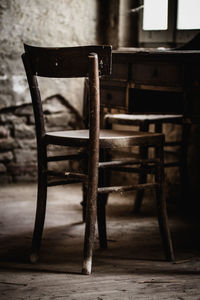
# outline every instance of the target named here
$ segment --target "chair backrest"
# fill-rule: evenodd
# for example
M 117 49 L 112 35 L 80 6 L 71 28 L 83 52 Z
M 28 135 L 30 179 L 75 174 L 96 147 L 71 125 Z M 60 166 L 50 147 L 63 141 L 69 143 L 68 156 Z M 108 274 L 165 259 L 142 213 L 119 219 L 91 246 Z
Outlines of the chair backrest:
M 90 82 L 94 82 L 90 85 L 91 93 L 91 105 L 98 106 L 99 91 L 97 96 L 95 91 L 96 87 L 94 85 L 98 84 L 98 76 L 111 74 L 111 56 L 112 50 L 111 46 L 87 46 L 73 47 L 51 48 L 37 47 L 24 44 L 25 53 L 21 56 L 23 61 L 29 85 L 32 100 L 35 119 L 37 142 L 39 143 L 45 134 L 45 130 L 43 113 L 40 93 L 36 77 L 65 78 L 88 77 Z M 98 122 L 98 118 L 97 121 L 93 120 L 90 122 Z M 93 104 L 94 99 L 98 101 Z
M 111 72 L 111 46 L 86 46 L 74 47 L 54 48 L 50 48 L 36 47 L 25 44 L 24 43 L 25 53 L 29 58 L 32 76 L 33 75 L 44 77 L 64 78 L 77 77 L 87 77 L 89 68 L 88 59 L 88 55 L 91 53 L 95 53 L 98 55 L 99 65 L 99 69 L 100 75 L 109 75 Z

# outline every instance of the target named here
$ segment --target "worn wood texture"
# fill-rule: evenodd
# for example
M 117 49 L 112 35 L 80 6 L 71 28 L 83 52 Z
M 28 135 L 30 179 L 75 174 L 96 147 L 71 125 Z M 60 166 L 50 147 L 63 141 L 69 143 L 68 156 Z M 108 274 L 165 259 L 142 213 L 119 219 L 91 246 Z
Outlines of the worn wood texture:
M 100 104 L 99 83 L 99 79 L 98 58 L 97 54 L 93 53 L 89 55 L 90 66 L 89 73 L 90 101 L 90 116 L 89 121 L 90 127 L 89 134 L 88 157 L 89 155 L 88 164 L 88 186 L 86 208 L 86 219 L 84 247 L 84 256 L 82 274 L 91 274 L 92 268 L 92 258 L 94 242 L 96 217 L 97 203 L 98 174 L 99 155 L 99 151 L 100 117 Z
M 114 130 L 105 130 L 101 129 L 99 137 L 100 147 L 103 148 L 118 148 L 129 147 L 134 146 L 139 144 L 149 146 L 157 144 L 162 144 L 163 142 L 164 136 L 154 133 L 147 133 L 134 131 Z M 73 144 L 75 146 L 86 146 L 89 140 L 89 130 L 83 130 L 77 130 L 54 132 L 48 132 L 45 136 L 45 140 L 47 144 L 51 144 L 69 146 Z
M 99 70 L 101 75 L 110 75 L 111 71 L 111 46 L 84 46 L 80 47 L 46 48 L 30 46 L 25 44 L 24 46 L 26 55 L 28 56 L 31 62 L 30 66 L 31 68 L 32 75 L 47 77 L 55 77 L 59 78 L 68 77 L 87 77 L 89 73 L 88 56 L 89 53 L 93 52 L 97 54 L 99 58 Z

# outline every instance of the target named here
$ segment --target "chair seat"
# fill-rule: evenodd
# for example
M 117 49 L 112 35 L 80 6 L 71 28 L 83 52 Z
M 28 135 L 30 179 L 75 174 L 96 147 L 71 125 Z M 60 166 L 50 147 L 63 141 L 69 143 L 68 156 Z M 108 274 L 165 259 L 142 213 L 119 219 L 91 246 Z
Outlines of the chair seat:
M 148 121 L 148 123 L 153 123 L 162 121 L 163 122 L 180 122 L 181 123 L 183 116 L 184 115 L 178 114 L 180 115 L 172 114 L 106 114 L 104 119 L 108 119 L 112 122 L 113 121 L 126 121 L 126 124 L 130 123 L 131 124 L 138 124 L 138 122 Z
M 123 147 L 128 147 L 136 145 L 141 145 L 145 142 L 145 145 L 154 145 L 154 144 L 158 145 L 164 143 L 164 135 L 159 133 L 139 132 L 115 130 L 100 130 L 100 148 Z M 45 138 L 46 144 L 64 145 L 69 146 L 85 146 L 88 144 L 89 134 L 89 130 L 74 130 L 70 131 L 66 131 L 50 132 L 46 133 Z

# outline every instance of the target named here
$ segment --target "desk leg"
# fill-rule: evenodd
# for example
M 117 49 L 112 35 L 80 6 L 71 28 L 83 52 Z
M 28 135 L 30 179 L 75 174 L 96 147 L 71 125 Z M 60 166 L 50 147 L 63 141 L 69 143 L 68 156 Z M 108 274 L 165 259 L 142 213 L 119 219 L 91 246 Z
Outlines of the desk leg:
M 182 144 L 181 155 L 180 170 L 181 188 L 182 198 L 181 196 L 182 201 L 181 206 L 182 207 L 185 209 L 187 209 L 188 200 L 189 194 L 189 187 L 188 168 L 188 153 L 189 137 L 190 133 L 191 125 L 190 123 L 185 123 L 183 124 L 182 137 Z
M 109 194 L 98 194 L 97 201 L 97 222 L 98 226 L 99 240 L 100 248 L 102 249 L 106 249 L 107 247 L 107 240 L 106 221 L 106 207 L 107 201 Z M 110 173 L 108 169 L 107 170 L 99 169 L 99 187 L 108 186 L 110 186 Z M 101 150 L 100 153 L 100 161 L 109 161 L 110 159 L 109 151 L 105 150 Z
M 133 209 L 134 214 L 135 213 L 139 213 L 141 208 L 143 198 L 144 194 L 144 190 L 141 190 L 137 192 L 135 201 Z M 148 147 L 140 147 L 139 151 L 141 159 L 142 157 L 143 159 L 148 158 Z M 139 184 L 146 183 L 147 179 L 147 174 L 146 174 L 143 172 L 142 171 L 139 175 Z M 149 130 L 149 126 L 148 122 L 143 122 L 145 123 L 141 124 L 139 130 L 142 131 L 148 132 Z

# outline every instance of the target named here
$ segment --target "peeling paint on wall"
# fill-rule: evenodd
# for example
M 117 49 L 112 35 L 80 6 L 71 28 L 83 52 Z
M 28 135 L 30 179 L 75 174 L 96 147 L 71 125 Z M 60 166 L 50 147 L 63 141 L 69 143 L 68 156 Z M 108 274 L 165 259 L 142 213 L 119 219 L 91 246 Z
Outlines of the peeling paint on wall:
M 25 76 L 19 75 L 13 75 L 12 78 L 12 87 L 14 92 L 20 94 L 24 93 L 27 88 L 27 82 Z
M 39 0 L 0 0 L 0 42 L 1 46 L 0 53 L 0 62 L 1 66 L 0 75 L 0 82 L 5 81 L 3 85 L 0 83 L 0 94 L 4 89 L 4 94 L 12 95 L 12 100 L 10 104 L 20 105 L 24 102 L 30 101 L 30 97 L 27 96 L 23 78 L 25 75 L 21 58 L 23 51 L 23 41 L 33 45 L 48 46 L 69 46 L 97 44 L 97 34 L 96 30 L 97 24 L 97 1 L 91 0 L 61 0 L 57 1 L 53 0 L 47 0 L 43 1 Z M 65 98 L 70 99 L 77 110 L 81 113 L 82 105 L 82 84 L 80 81 L 77 88 L 77 83 L 71 81 L 59 84 L 58 81 L 53 85 L 45 85 L 43 91 L 44 95 L 43 100 L 53 94 L 60 92 L 58 87 L 61 87 L 62 94 Z M 6 102 L 6 107 L 9 106 L 9 102 Z M 57 91 L 52 91 L 54 87 Z M 4 106 L 0 104 L 0 107 Z

